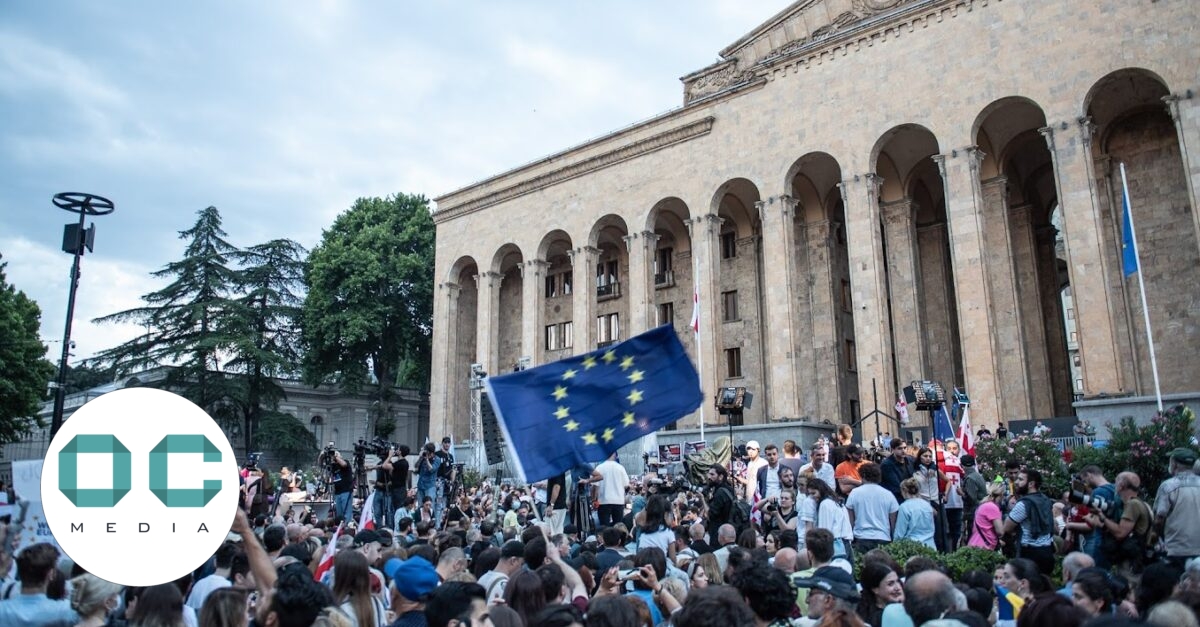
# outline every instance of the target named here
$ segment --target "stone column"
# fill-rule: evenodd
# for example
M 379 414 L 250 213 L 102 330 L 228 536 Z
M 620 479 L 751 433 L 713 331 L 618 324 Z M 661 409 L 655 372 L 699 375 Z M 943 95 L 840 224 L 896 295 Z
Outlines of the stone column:
M 623 238 L 626 244 L 629 257 L 629 269 L 628 274 L 629 320 L 622 323 L 627 326 L 622 332 L 622 339 L 626 339 L 649 329 L 654 325 L 649 315 L 653 310 L 652 290 L 653 286 L 651 255 L 655 254 L 653 247 L 659 238 L 653 232 L 647 232 L 629 234 Z
M 880 212 L 878 197 L 881 178 L 874 173 L 865 173 L 839 183 L 845 209 L 856 353 L 856 369 L 858 380 L 857 398 L 861 409 L 871 404 L 873 380 L 878 391 L 878 398 L 881 407 L 889 407 L 897 396 L 892 360 L 892 336 L 888 314 L 888 303 Z M 876 436 L 874 424 L 869 422 L 862 427 L 862 436 L 867 440 Z
M 715 214 L 704 214 L 685 221 L 689 229 L 692 243 L 692 260 L 695 269 L 693 274 L 696 278 L 700 304 L 700 319 L 698 337 L 697 361 L 699 366 L 703 396 L 702 406 L 710 407 L 717 388 L 726 376 L 721 351 L 724 345 L 719 304 L 720 295 L 719 284 L 720 263 L 718 246 L 722 219 Z M 717 416 L 714 410 L 706 410 L 704 414 L 707 420 L 714 420 Z
M 764 338 L 770 338 L 763 343 L 765 362 L 764 383 L 766 387 L 763 395 L 767 402 L 765 415 L 768 419 L 797 418 L 800 414 L 797 398 L 797 378 L 798 362 L 796 358 L 798 339 L 795 335 L 795 281 L 804 279 L 797 275 L 795 265 L 795 234 L 793 222 L 797 201 L 789 196 L 780 196 L 756 203 L 762 226 L 762 266 L 777 276 L 771 282 L 772 286 L 764 295 Z
M 522 307 L 523 311 L 522 328 L 522 355 L 531 358 L 531 367 L 542 363 L 542 338 L 544 333 L 543 322 L 543 294 L 549 263 L 541 259 L 530 259 L 525 262 L 522 269 L 523 279 Z
M 488 373 L 497 373 L 502 371 L 498 353 L 499 325 L 499 293 L 503 277 L 501 273 L 487 271 L 477 275 L 478 297 L 478 308 L 476 346 L 477 359 Z
M 989 279 L 984 257 L 988 253 L 983 228 L 983 199 L 979 176 L 979 165 L 983 155 L 976 147 L 973 146 L 934 156 L 944 183 L 959 328 L 964 365 L 965 384 L 977 418 L 988 425 L 997 419 L 1011 419 L 1000 393 L 996 338 L 992 330 L 995 314 L 989 287 Z
M 1073 416 L 1074 391 L 1062 309 L 1061 282 L 1059 276 L 1056 246 L 1058 232 L 1054 226 L 1046 225 L 1035 228 L 1034 235 L 1036 239 L 1036 248 L 1038 299 L 1041 304 L 1042 324 L 1045 334 L 1046 356 L 1050 374 L 1049 380 L 1053 406 L 1054 416 Z
M 956 336 L 956 303 L 951 289 L 952 271 L 947 244 L 947 228 L 945 222 L 918 227 L 917 231 L 918 247 L 921 264 L 921 278 L 925 326 L 924 345 L 928 371 L 932 379 L 950 386 L 963 384 L 957 366 L 961 361 L 960 345 Z M 927 425 L 929 421 L 927 412 L 910 412 L 914 424 Z
M 833 224 L 828 220 L 804 224 L 804 247 L 807 254 L 807 280 L 801 277 L 808 292 L 808 314 L 809 324 L 807 337 L 800 337 L 800 342 L 809 344 L 809 351 L 803 351 L 799 372 L 809 374 L 801 379 L 812 392 L 799 403 L 813 421 L 825 420 L 837 421 L 846 415 L 840 401 L 844 395 L 840 353 L 842 349 L 837 318 L 841 315 L 841 284 L 834 279 L 833 254 Z
M 1064 415 L 1054 412 L 1051 378 L 1044 327 L 1037 269 L 1036 246 L 1031 219 L 1032 205 L 1022 204 L 1009 210 L 1011 226 L 1011 240 L 1017 288 L 1016 298 L 1020 312 L 1021 330 L 1023 335 L 1028 373 L 1030 403 L 1033 411 L 1032 418 L 1046 418 Z
M 1032 416 L 1032 407 L 1030 399 L 1028 365 L 1021 318 L 1009 225 L 1008 206 L 1008 184 L 1005 176 L 997 176 L 981 183 L 982 200 L 981 215 L 983 253 L 982 257 L 987 275 L 990 294 L 990 315 L 997 367 L 997 379 L 1006 419 L 1026 419 Z
M 897 388 L 901 388 L 913 381 L 927 379 L 931 374 L 928 370 L 923 348 L 924 326 L 922 322 L 924 301 L 920 282 L 921 271 L 915 226 L 915 209 L 912 199 L 907 199 L 881 204 L 880 209 L 882 218 L 888 271 L 888 288 L 891 312 Z
M 453 414 L 454 400 L 461 392 L 452 371 L 455 360 L 457 338 L 458 299 L 461 287 L 455 283 L 445 282 L 437 285 L 437 295 L 434 302 L 434 333 L 432 339 L 432 360 L 430 393 L 430 429 L 432 433 L 450 433 L 449 420 Z
M 1110 291 L 1107 278 L 1110 274 L 1109 262 L 1104 243 L 1106 223 L 1096 192 L 1092 164 L 1090 121 L 1081 117 L 1074 132 L 1069 133 L 1070 124 L 1064 121 L 1059 127 L 1049 126 L 1039 129 L 1046 139 L 1054 168 L 1059 203 L 1063 213 L 1064 241 L 1073 292 L 1081 356 L 1083 364 L 1083 387 L 1085 396 L 1120 392 L 1130 389 L 1122 379 L 1119 368 L 1117 328 L 1114 322 L 1119 296 Z
M 597 296 L 596 267 L 600 250 L 590 246 L 585 246 L 570 252 L 573 270 L 572 314 L 574 336 L 573 341 L 573 354 L 580 355 L 596 349 L 596 308 Z
M 1170 95 L 1163 98 L 1171 117 L 1175 123 L 1182 160 L 1185 168 L 1185 179 L 1187 183 L 1196 240 L 1200 246 L 1200 100 L 1192 96 L 1190 90 L 1186 98 L 1175 95 Z

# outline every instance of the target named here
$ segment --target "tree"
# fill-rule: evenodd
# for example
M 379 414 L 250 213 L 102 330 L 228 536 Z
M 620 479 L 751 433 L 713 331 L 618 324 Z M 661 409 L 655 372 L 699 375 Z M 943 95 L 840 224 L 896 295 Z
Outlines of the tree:
M 379 384 L 379 403 L 376 418 L 387 415 L 393 385 L 427 388 L 430 374 L 432 318 L 434 247 L 434 228 L 426 198 L 418 195 L 399 194 L 385 198 L 360 198 L 324 232 L 321 243 L 309 255 L 304 277 L 308 291 L 303 310 L 302 339 L 305 348 L 304 377 L 313 384 L 332 379 L 349 392 L 356 392 L 369 382 L 372 371 Z
M 240 373 L 236 380 L 238 387 L 235 403 L 238 407 L 244 427 L 245 445 L 249 449 L 263 412 L 275 410 L 285 394 L 274 378 L 298 373 L 300 360 L 298 326 L 302 298 L 295 291 L 302 283 L 304 248 L 292 240 L 276 239 L 233 254 L 243 268 L 237 274 L 238 296 L 227 320 L 226 334 L 230 339 L 229 358 L 225 365 L 226 371 Z
M 54 375 L 56 369 L 45 357 L 47 346 L 39 339 L 40 321 L 40 309 L 36 303 L 7 282 L 5 271 L 7 263 L 0 261 L 0 444 L 18 441 L 30 432 L 33 425 L 42 426 L 36 418 L 41 404 L 47 397 L 48 383 Z
M 273 451 L 281 461 L 294 467 L 311 462 L 316 456 L 318 449 L 315 437 L 309 429 L 292 415 L 273 411 L 266 411 L 261 414 L 259 427 L 254 436 L 253 444 L 256 449 Z
M 229 296 L 238 279 L 238 274 L 228 266 L 230 257 L 239 251 L 226 240 L 218 210 L 211 206 L 198 212 L 198 219 L 190 229 L 180 232 L 180 239 L 187 241 L 183 258 L 153 273 L 155 277 L 173 277 L 172 282 L 162 289 L 143 295 L 144 306 L 96 318 L 95 323 L 133 322 L 146 328 L 144 334 L 116 347 L 104 350 L 92 360 L 92 364 L 112 367 L 121 372 L 131 372 L 163 366 L 174 366 L 157 385 L 179 393 L 213 415 L 220 417 L 226 400 L 234 394 L 234 383 L 220 371 L 220 357 L 235 344 L 228 332 L 232 325 L 231 317 L 238 304 Z
M 64 394 L 68 395 L 88 390 L 112 382 L 113 378 L 112 371 L 88 367 L 84 365 L 67 366 L 67 374 Z

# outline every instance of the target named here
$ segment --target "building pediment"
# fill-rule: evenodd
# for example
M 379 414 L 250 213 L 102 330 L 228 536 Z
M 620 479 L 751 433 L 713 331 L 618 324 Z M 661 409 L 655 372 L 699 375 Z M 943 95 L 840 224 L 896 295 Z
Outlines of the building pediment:
M 902 9 L 907 5 L 926 4 L 934 0 L 799 0 L 732 44 L 720 51 L 721 61 L 683 77 L 686 104 L 753 81 L 758 67 L 811 46 L 815 46 L 835 35 Z

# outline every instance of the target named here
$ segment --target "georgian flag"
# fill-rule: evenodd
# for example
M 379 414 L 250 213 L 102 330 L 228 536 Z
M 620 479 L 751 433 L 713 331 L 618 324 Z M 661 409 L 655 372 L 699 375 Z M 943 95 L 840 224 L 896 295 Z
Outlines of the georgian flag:
M 375 525 L 373 509 L 377 491 L 372 491 L 363 504 L 358 527 L 356 528 L 360 531 L 375 529 Z
M 338 539 L 345 523 L 338 526 L 326 546 L 326 550 L 322 557 L 314 574 L 314 580 L 320 582 L 325 574 L 332 569 L 334 561 L 334 557 L 337 551 Z
M 959 427 L 959 438 L 962 451 L 968 454 L 975 455 L 975 437 L 969 415 L 969 405 L 963 404 L 959 406 L 961 411 L 961 415 Z
M 897 412 L 899 420 L 902 425 L 908 424 L 910 419 L 908 413 L 906 400 L 904 399 L 903 394 L 899 394 L 895 409 Z
M 695 333 L 698 333 L 700 320 L 700 309 L 698 287 L 694 289 L 693 300 L 693 308 L 692 317 L 689 325 Z

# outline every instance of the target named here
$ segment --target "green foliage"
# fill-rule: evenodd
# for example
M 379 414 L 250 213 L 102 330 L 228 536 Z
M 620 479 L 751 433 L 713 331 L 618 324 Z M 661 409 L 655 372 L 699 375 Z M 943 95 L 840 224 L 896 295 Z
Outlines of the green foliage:
M 289 466 L 296 467 L 313 459 L 318 451 L 317 443 L 314 435 L 304 424 L 292 415 L 273 411 L 266 411 L 261 414 L 258 428 L 254 436 L 253 444 L 256 449 L 272 451 L 280 462 Z
M 965 573 L 972 570 L 979 570 L 991 575 L 997 567 L 1005 563 L 1006 559 L 1000 551 L 964 546 L 952 553 L 942 556 L 940 560 L 946 567 L 952 579 L 957 580 Z
M 55 368 L 45 357 L 47 346 L 40 341 L 40 309 L 36 303 L 7 282 L 5 271 L 6 263 L 0 262 L 0 444 L 18 441 L 30 432 L 32 426 L 38 424 L 37 417 L 42 401 L 46 399 L 47 385 L 55 373 Z
M 486 478 L 486 475 L 478 469 L 473 467 L 464 466 L 461 478 L 464 488 L 469 489 L 475 488 L 481 485 Z
M 233 395 L 233 383 L 220 369 L 220 356 L 235 344 L 227 332 L 231 325 L 230 317 L 235 305 L 230 295 L 238 275 L 229 265 L 229 257 L 238 250 L 226 240 L 218 210 L 211 206 L 199 212 L 197 221 L 190 229 L 180 232 L 179 237 L 187 242 L 182 259 L 168 263 L 164 268 L 151 274 L 156 277 L 174 277 L 166 287 L 142 296 L 145 306 L 108 315 L 93 321 L 100 323 L 115 322 L 134 323 L 146 329 L 144 334 L 116 347 L 104 350 L 93 359 L 91 364 L 112 367 L 123 374 L 167 365 L 175 366 L 158 385 L 182 395 L 207 411 L 218 414 L 225 400 Z
M 385 198 L 360 198 L 324 232 L 321 243 L 309 255 L 304 277 L 308 292 L 303 308 L 302 340 L 306 349 L 304 365 L 305 378 L 313 384 L 332 379 L 352 393 L 370 382 L 368 365 L 379 383 L 381 400 L 386 405 L 393 382 L 426 389 L 431 367 L 431 346 L 434 254 L 434 227 L 425 197 L 399 194 Z
M 65 394 L 71 394 L 86 391 L 95 387 L 110 383 L 114 379 L 111 371 L 102 369 L 92 368 L 82 365 L 77 366 L 68 366 L 65 389 Z
M 1178 447 L 1191 447 L 1191 440 L 1195 432 L 1195 414 L 1191 408 L 1183 405 L 1177 405 L 1160 414 L 1156 413 L 1148 425 L 1139 426 L 1133 418 L 1128 416 L 1121 419 L 1118 424 L 1105 423 L 1111 434 L 1105 448 L 1080 447 L 1073 450 L 1072 470 L 1077 470 L 1091 464 L 1101 468 L 1110 481 L 1114 480 L 1117 473 L 1128 470 L 1138 474 L 1145 494 L 1153 497 L 1162 481 L 1167 478 L 1167 453 Z
M 390 438 L 393 434 L 397 426 L 397 422 L 394 417 L 389 416 L 380 418 L 376 421 L 374 434 L 386 438 Z
M 1059 496 L 1069 486 L 1069 474 L 1056 443 L 1048 438 L 1040 435 L 1021 434 L 1007 440 L 994 438 L 980 441 L 976 445 L 976 457 L 980 473 L 989 482 L 1004 474 L 1007 461 L 1013 459 L 1040 471 L 1043 476 L 1044 485 L 1041 491 L 1053 497 Z
M 941 558 L 938 552 L 922 543 L 909 539 L 901 539 L 882 546 L 880 549 L 884 551 L 903 567 L 907 560 L 915 556 L 921 556 L 928 557 L 940 562 Z M 860 579 L 863 558 L 865 554 L 855 554 L 854 575 L 856 580 Z

